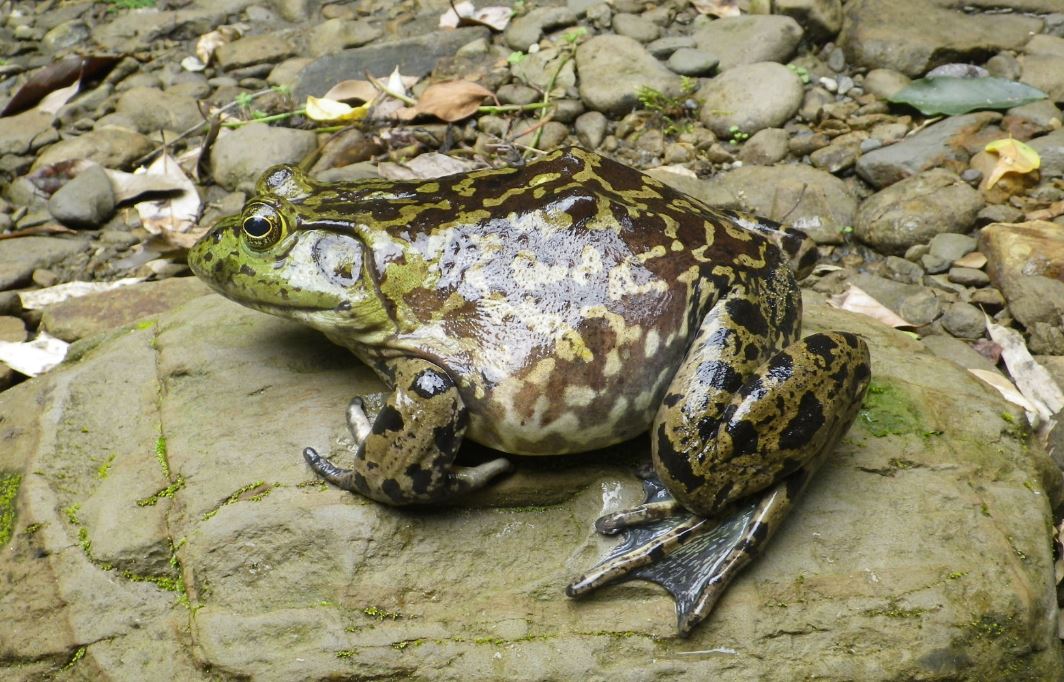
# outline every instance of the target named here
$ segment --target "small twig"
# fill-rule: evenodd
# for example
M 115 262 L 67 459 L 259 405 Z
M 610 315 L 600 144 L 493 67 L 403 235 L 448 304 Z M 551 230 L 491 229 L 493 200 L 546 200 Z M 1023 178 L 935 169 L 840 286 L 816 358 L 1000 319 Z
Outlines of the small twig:
M 491 114 L 518 111 L 530 111 L 540 109 L 544 109 L 553 106 L 549 103 L 543 102 L 537 102 L 520 105 L 516 104 L 508 105 L 483 105 L 477 108 L 477 113 L 487 113 Z
M 294 116 L 305 114 L 305 108 L 301 107 L 291 111 L 248 120 L 238 121 L 231 121 L 220 124 L 224 127 L 229 128 L 238 128 L 253 123 L 269 123 L 290 118 Z
M 413 106 L 417 104 L 417 100 L 408 96 L 389 90 L 385 85 L 368 73 L 364 74 L 370 83 L 381 92 L 403 102 L 409 106 Z
M 76 234 L 75 230 L 56 224 L 51 223 L 22 229 L 11 232 L 0 234 L 0 240 L 18 238 L 20 237 L 44 234 Z
M 133 166 L 138 166 L 146 162 L 165 149 L 167 144 L 172 145 L 196 134 L 209 124 L 210 120 L 203 112 L 201 107 L 201 115 L 204 115 L 205 120 L 180 133 L 177 137 L 145 154 L 134 161 Z M 240 102 L 234 100 L 218 109 L 214 115 L 218 116 L 241 106 Z M 250 94 L 243 101 L 248 102 L 275 91 L 271 88 L 267 88 Z
M 571 54 L 566 54 L 561 60 L 557 68 L 550 78 L 545 89 L 542 103 L 544 107 L 541 111 L 539 124 L 534 129 L 536 132 L 532 142 L 533 147 L 538 148 L 544 126 L 551 118 L 552 114 L 548 112 L 547 108 L 550 104 L 551 100 L 551 93 L 561 71 L 571 58 Z

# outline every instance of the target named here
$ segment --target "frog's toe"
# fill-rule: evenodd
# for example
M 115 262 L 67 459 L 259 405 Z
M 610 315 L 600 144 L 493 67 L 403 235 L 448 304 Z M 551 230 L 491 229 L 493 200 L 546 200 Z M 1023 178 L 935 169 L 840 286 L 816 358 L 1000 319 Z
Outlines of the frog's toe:
M 336 467 L 328 458 L 321 456 L 314 448 L 308 447 L 303 450 L 304 459 L 310 467 L 319 477 L 344 490 L 355 491 L 352 485 L 352 470 Z
M 675 516 L 683 512 L 682 506 L 673 499 L 669 499 L 657 502 L 649 502 L 634 508 L 605 515 L 596 520 L 595 527 L 598 532 L 607 535 L 614 535 L 633 526 L 641 525 Z

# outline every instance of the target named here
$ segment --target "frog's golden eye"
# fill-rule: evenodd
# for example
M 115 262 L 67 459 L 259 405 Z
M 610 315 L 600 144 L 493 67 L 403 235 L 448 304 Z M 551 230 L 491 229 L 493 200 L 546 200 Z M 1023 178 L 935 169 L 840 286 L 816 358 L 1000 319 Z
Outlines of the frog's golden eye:
M 246 243 L 252 248 L 258 250 L 269 248 L 280 240 L 286 230 L 286 225 L 283 215 L 270 205 L 258 203 L 254 203 L 245 208 L 242 224 L 242 230 Z

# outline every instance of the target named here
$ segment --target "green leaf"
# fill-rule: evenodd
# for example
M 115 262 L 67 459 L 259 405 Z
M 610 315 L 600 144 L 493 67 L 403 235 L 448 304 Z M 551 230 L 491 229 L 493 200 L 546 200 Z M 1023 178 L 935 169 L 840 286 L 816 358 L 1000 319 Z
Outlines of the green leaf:
M 979 109 L 1006 109 L 1047 98 L 1046 94 L 1036 88 L 1014 81 L 992 77 L 982 78 L 937 77 L 915 80 L 907 87 L 888 98 L 892 102 L 909 104 L 925 115 L 941 114 L 956 115 Z

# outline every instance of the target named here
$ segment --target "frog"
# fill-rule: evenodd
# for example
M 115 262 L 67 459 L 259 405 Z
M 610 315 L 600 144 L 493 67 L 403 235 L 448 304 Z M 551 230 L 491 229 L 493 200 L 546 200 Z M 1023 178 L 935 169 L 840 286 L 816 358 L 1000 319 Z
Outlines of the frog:
M 429 179 L 320 182 L 291 164 L 266 169 L 240 213 L 218 221 L 187 253 L 190 269 L 220 294 L 251 308 L 304 323 L 350 351 L 378 375 L 389 391 L 373 415 L 358 395 L 348 405 L 345 418 L 353 439 L 353 465 L 345 469 L 309 446 L 302 452 L 309 469 L 330 484 L 390 506 L 441 504 L 483 487 L 513 469 L 510 456 L 577 455 L 648 434 L 653 474 L 647 476 L 644 503 L 597 519 L 596 531 L 625 538 L 613 551 L 566 587 L 568 597 L 582 597 L 611 583 L 632 578 L 658 582 L 676 598 L 677 632 L 684 637 L 708 616 L 725 588 L 762 549 L 856 417 L 872 373 L 866 340 L 848 331 L 828 331 L 801 337 L 802 300 L 798 282 L 817 262 L 815 243 L 800 230 L 749 214 L 710 206 L 618 161 L 576 147 L 557 150 L 532 161 Z M 500 456 L 468 467 L 455 462 L 465 438 L 500 452 Z

